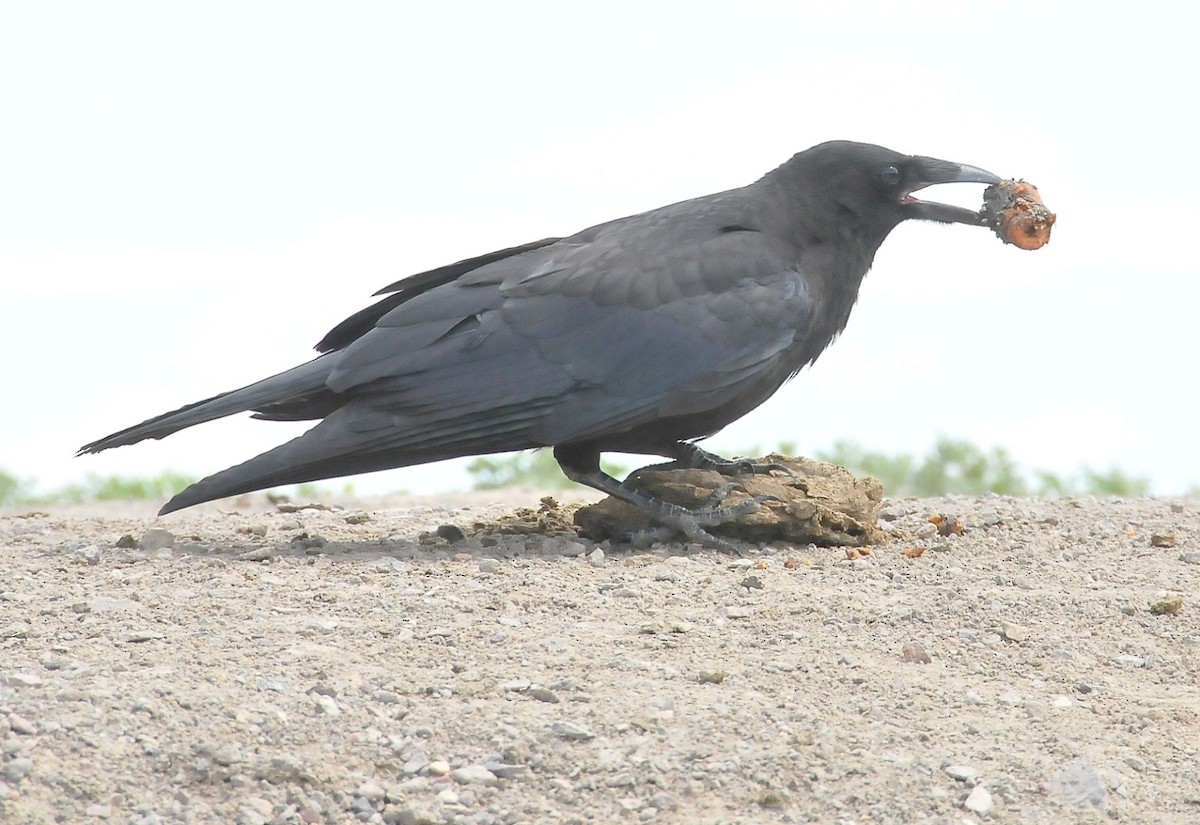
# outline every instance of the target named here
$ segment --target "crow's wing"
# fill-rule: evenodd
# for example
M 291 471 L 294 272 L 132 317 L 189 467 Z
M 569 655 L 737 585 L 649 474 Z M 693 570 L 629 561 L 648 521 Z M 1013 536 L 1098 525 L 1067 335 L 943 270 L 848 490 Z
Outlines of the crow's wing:
M 599 227 L 563 241 L 499 260 L 415 295 L 382 314 L 372 327 L 337 353 L 325 386 L 349 400 L 303 436 L 199 483 L 167 503 L 164 513 L 207 500 L 265 487 L 409 465 L 458 456 L 536 447 L 602 437 L 668 417 L 720 408 L 760 382 L 764 374 L 787 375 L 783 358 L 808 326 L 816 302 L 808 279 L 789 262 L 786 247 L 768 234 L 721 222 L 707 228 L 688 221 L 672 238 L 671 223 L 654 214 Z

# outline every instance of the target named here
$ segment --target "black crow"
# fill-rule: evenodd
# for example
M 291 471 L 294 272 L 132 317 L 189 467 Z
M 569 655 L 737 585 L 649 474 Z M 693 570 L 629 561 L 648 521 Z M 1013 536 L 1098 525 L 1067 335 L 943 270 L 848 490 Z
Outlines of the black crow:
M 665 456 L 678 466 L 714 468 L 730 475 L 778 468 L 723 460 L 694 444 L 755 408 L 822 352 L 844 328 L 875 253 L 891 230 L 907 218 L 983 226 L 978 212 L 914 198 L 922 187 L 953 182 L 999 183 L 1000 177 L 973 166 L 895 152 L 875 145 L 839 141 L 820 144 L 797 155 L 753 184 L 594 226 L 569 237 L 544 239 L 445 266 L 398 281 L 376 294 L 386 296 L 334 327 L 317 345 L 319 357 L 287 371 L 165 414 L 86 445 L 79 453 L 95 453 L 247 410 L 266 420 L 321 420 L 304 435 L 184 489 L 160 510 L 164 514 L 206 501 L 265 488 L 480 454 L 551 447 L 566 477 L 636 505 L 664 525 L 704 544 L 724 546 L 704 529 L 758 507 L 760 501 L 690 510 L 649 497 L 600 470 L 600 453 L 615 451 Z

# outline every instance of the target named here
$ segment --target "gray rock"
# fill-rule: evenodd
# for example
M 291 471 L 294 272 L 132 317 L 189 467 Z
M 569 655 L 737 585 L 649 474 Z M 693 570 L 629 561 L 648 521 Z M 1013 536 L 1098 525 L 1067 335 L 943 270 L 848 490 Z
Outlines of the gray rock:
M 571 722 L 558 721 L 551 725 L 551 732 L 560 738 L 575 741 L 586 741 L 594 738 L 594 734 L 586 728 Z
M 32 722 L 14 712 L 8 715 L 8 723 L 11 730 L 17 734 L 30 735 L 36 733 L 36 726 Z
M 6 780 L 14 784 L 18 784 L 31 774 L 33 766 L 33 760 L 27 757 L 19 757 L 11 759 L 4 767 L 3 774 Z
M 1047 783 L 1047 789 L 1050 795 L 1069 805 L 1075 806 L 1088 804 L 1096 808 L 1103 808 L 1106 800 L 1106 790 L 1099 772 L 1089 763 L 1083 760 L 1076 760 L 1065 767 L 1053 776 Z
M 451 773 L 451 777 L 458 783 L 464 785 L 476 784 L 489 785 L 497 785 L 499 780 L 488 768 L 482 765 L 469 765 L 455 769 Z
M 930 655 L 919 643 L 911 642 L 902 646 L 902 661 L 912 663 L 929 664 L 932 660 Z
M 596 567 L 600 567 L 604 565 L 605 557 L 604 551 L 601 548 L 597 547 L 590 553 L 587 556 L 588 563 L 592 566 Z
M 979 773 L 975 768 L 965 765 L 951 764 L 943 767 L 943 771 L 949 776 L 954 779 L 961 782 L 972 785 L 976 784 Z
M 987 816 L 992 812 L 994 805 L 992 796 L 985 786 L 981 785 L 976 785 L 968 795 L 962 804 L 964 808 L 982 817 Z
M 491 558 L 484 558 L 479 561 L 478 566 L 481 573 L 494 574 L 500 571 L 501 567 L 501 564 L 499 560 Z
M 175 535 L 167 530 L 159 528 L 151 528 L 146 531 L 138 542 L 139 549 L 146 551 L 154 551 L 164 548 L 169 548 L 173 546 L 175 542 Z

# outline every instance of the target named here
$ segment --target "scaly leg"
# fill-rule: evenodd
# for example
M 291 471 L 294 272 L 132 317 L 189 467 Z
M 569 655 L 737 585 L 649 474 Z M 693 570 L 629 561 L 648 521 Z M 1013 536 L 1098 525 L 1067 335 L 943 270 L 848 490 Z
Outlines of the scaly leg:
M 599 466 L 599 450 L 588 446 L 569 445 L 554 447 L 554 455 L 564 473 L 569 479 L 605 493 L 636 507 L 669 530 L 653 530 L 646 534 L 655 538 L 665 538 L 679 532 L 693 541 L 727 552 L 740 555 L 736 547 L 729 542 L 711 534 L 705 528 L 733 521 L 745 514 L 758 510 L 764 501 L 775 499 L 775 496 L 758 496 L 728 507 L 717 506 L 735 485 L 724 485 L 700 508 L 693 510 L 658 499 L 632 487 L 605 473 Z M 713 464 L 735 466 L 739 462 L 724 462 L 701 450 L 702 457 L 712 460 L 708 466 L 714 469 Z M 690 456 L 690 451 L 680 451 Z

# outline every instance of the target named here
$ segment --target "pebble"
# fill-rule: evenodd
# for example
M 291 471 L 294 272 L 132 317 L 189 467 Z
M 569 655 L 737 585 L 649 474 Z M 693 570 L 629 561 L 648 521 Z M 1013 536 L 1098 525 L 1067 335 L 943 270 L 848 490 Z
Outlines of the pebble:
M 272 559 L 275 555 L 274 549 L 266 546 L 252 549 L 239 554 L 235 557 L 239 560 L 244 561 L 266 561 Z
M 336 717 L 340 715 L 341 711 L 335 699 L 331 696 L 318 693 L 313 693 L 309 695 L 319 712 L 331 717 Z
M 1179 555 L 1180 560 L 1185 563 L 1200 565 L 1200 552 L 1190 552 Z
M 879 516 L 882 520 L 889 521 L 894 521 L 909 515 L 909 510 L 904 504 L 893 504 L 883 508 L 879 512 Z
M 36 687 L 43 684 L 43 680 L 35 674 L 14 671 L 7 674 L 3 677 L 3 683 L 9 686 L 24 687 Z
M 151 528 L 144 533 L 138 543 L 140 549 L 146 551 L 154 551 L 163 548 L 168 548 L 173 546 L 176 538 L 174 534 L 167 530 L 160 528 Z
M 588 564 L 594 567 L 602 567 L 605 562 L 605 556 L 604 552 L 601 548 L 597 547 L 591 553 L 587 554 L 587 558 Z
M 21 716 L 15 713 L 8 714 L 8 723 L 11 730 L 16 733 L 24 735 L 31 735 L 36 733 L 36 727 L 32 722 Z
M 757 576 L 749 576 L 740 581 L 740 586 L 747 589 L 764 589 L 764 585 L 761 579 Z
M 1002 622 L 1001 633 L 1006 640 L 1016 643 L 1020 643 L 1025 641 L 1029 638 L 1030 632 L 1029 628 L 1013 622 L 1007 621 Z
M 534 686 L 529 688 L 526 692 L 529 696 L 539 701 L 547 703 L 556 704 L 560 702 L 559 697 L 552 691 L 543 687 Z
M 752 607 L 738 605 L 724 606 L 719 612 L 722 617 L 732 619 L 750 618 L 754 615 L 754 611 Z
M 902 648 L 902 661 L 912 663 L 929 664 L 932 660 L 930 654 L 918 643 L 913 642 L 904 644 Z
M 369 801 L 374 802 L 383 800 L 387 794 L 383 787 L 373 780 L 368 780 L 360 785 L 356 791 L 357 795 Z
M 983 785 L 976 785 L 968 795 L 962 804 L 964 808 L 982 817 L 990 814 L 994 806 L 993 798 L 989 791 Z
M 425 770 L 429 775 L 438 776 L 444 776 L 450 772 L 450 766 L 445 760 L 435 760 L 428 763 Z
M 463 785 L 475 784 L 490 785 L 496 785 L 499 781 L 495 774 L 483 765 L 469 765 L 455 769 L 450 773 L 453 780 Z
M 491 558 L 484 558 L 480 560 L 478 565 L 481 572 L 489 574 L 493 574 L 499 572 L 501 568 L 501 564 L 499 560 Z
M 3 774 L 6 780 L 15 784 L 19 784 L 24 779 L 30 775 L 32 771 L 33 765 L 32 759 L 27 757 L 17 757 L 10 760 L 4 765 Z
M 105 804 L 91 804 L 85 810 L 85 814 L 90 817 L 101 819 L 107 819 L 111 817 L 112 811 L 112 806 Z
M 586 547 L 582 543 L 575 541 L 569 541 L 562 544 L 559 548 L 559 555 L 567 557 L 576 557 L 585 553 Z
M 1104 807 L 1106 791 L 1103 781 L 1098 772 L 1091 764 L 1083 760 L 1076 760 L 1051 777 L 1046 786 L 1050 795 L 1069 805 L 1077 805 L 1089 804 L 1097 808 Z
M 949 776 L 954 779 L 961 782 L 973 785 L 976 783 L 979 773 L 975 768 L 964 765 L 951 764 L 943 767 L 944 772 Z
M 551 725 L 551 732 L 560 738 L 575 741 L 586 741 L 594 738 L 594 734 L 586 728 L 571 722 L 561 722 L 556 722 Z

